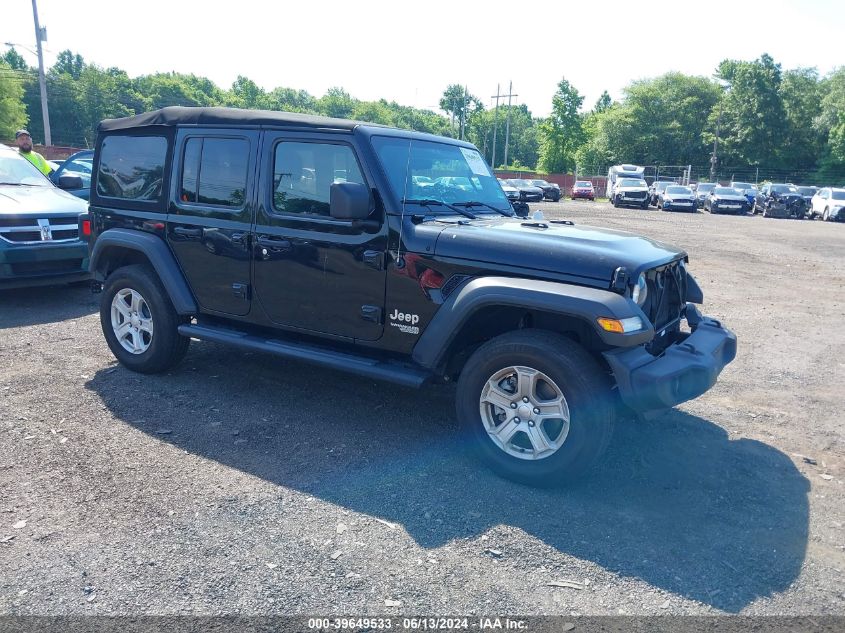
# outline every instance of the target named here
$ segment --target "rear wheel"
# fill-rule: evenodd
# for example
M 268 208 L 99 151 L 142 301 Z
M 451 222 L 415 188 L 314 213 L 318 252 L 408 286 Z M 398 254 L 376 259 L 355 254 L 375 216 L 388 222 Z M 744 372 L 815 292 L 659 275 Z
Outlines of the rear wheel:
M 612 431 L 615 413 L 609 379 L 597 363 L 580 345 L 561 335 L 539 330 L 522 330 L 500 336 L 481 346 L 470 358 L 462 370 L 457 389 L 456 410 L 462 429 L 477 453 L 495 472 L 507 478 L 533 485 L 548 486 L 563 483 L 584 475 L 598 459 L 608 444 Z
M 142 373 L 158 373 L 168 369 L 179 362 L 187 351 L 190 339 L 179 335 L 178 327 L 184 320 L 176 312 L 166 291 L 154 271 L 143 265 L 133 265 L 117 269 L 107 279 L 101 296 L 100 313 L 101 326 L 108 345 L 116 358 L 129 369 Z

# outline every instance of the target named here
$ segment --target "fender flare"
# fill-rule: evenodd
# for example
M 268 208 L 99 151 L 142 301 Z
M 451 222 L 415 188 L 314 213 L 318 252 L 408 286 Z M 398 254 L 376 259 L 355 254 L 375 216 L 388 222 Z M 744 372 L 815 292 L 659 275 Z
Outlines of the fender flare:
M 510 306 L 553 313 L 576 318 L 591 326 L 601 340 L 612 347 L 631 347 L 648 342 L 654 335 L 654 327 L 635 303 L 622 295 L 606 290 L 548 281 L 517 279 L 505 277 L 483 277 L 473 279 L 451 294 L 431 320 L 413 349 L 412 357 L 419 365 L 431 369 L 441 366 L 450 347 L 464 324 L 481 309 L 497 306 Z M 625 334 L 608 332 L 602 329 L 595 320 L 600 317 L 620 319 L 639 317 L 645 325 L 645 329 Z
M 178 263 L 164 240 L 157 236 L 139 231 L 117 228 L 113 228 L 105 231 L 97 236 L 92 249 L 89 266 L 90 271 L 96 280 L 104 282 L 105 276 L 99 265 L 105 253 L 111 248 L 134 250 L 143 254 L 149 261 L 165 288 L 178 315 L 192 315 L 198 312 L 197 304 Z

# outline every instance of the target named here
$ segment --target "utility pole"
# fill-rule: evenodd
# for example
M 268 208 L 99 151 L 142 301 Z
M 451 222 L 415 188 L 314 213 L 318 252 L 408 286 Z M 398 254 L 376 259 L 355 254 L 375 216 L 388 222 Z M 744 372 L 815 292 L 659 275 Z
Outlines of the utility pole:
M 37 0 L 32 0 L 33 13 L 37 48 L 37 52 L 39 67 L 39 80 L 41 100 L 44 131 L 44 139 L 45 145 L 52 145 L 50 125 L 48 109 L 46 80 L 43 60 L 42 41 L 47 41 L 46 28 L 41 28 L 39 22 L 37 10 Z
M 720 127 L 722 112 L 722 101 L 720 97 L 718 116 L 717 114 L 716 133 L 714 139 L 713 151 L 711 157 L 710 182 L 715 182 L 716 176 L 717 151 L 720 132 Z
M 508 103 L 508 108 L 506 116 L 506 135 L 504 153 L 504 161 L 505 165 L 508 165 L 508 156 L 509 134 L 509 125 L 511 106 L 511 97 L 515 97 L 519 95 L 512 94 L 512 81 L 509 82 Z
M 496 102 L 494 114 L 493 146 L 492 151 L 492 159 L 491 164 L 493 169 L 495 170 L 496 144 L 497 132 L 498 108 L 499 98 L 504 95 L 500 95 L 500 86 L 501 85 L 497 84 L 497 94 L 491 98 L 496 98 Z
M 464 87 L 464 92 L 462 96 L 461 123 L 460 134 L 460 139 L 464 141 L 466 128 L 467 119 L 468 97 L 468 90 L 466 84 Z

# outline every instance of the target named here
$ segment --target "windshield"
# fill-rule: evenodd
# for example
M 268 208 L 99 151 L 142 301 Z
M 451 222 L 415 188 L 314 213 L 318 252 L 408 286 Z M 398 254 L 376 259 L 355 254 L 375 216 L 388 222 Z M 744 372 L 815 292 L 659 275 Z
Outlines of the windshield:
M 645 187 L 647 186 L 644 180 L 632 179 L 623 179 L 619 181 L 619 186 L 624 187 Z
M 752 189 L 753 185 L 749 183 L 739 182 L 734 182 L 730 184 L 734 188 L 740 190 Z
M 713 192 L 717 195 L 727 195 L 734 196 L 741 195 L 736 189 L 725 187 L 715 187 Z
M 682 194 L 691 195 L 692 191 L 688 187 L 680 186 L 668 186 L 665 190 L 665 194 Z
M 799 190 L 802 195 L 807 196 L 811 196 L 815 194 L 818 190 L 817 188 L 813 187 L 799 187 Z
M 776 193 L 798 193 L 798 189 L 794 186 L 786 185 L 772 185 L 772 191 Z
M 4 152 L 0 156 L 0 183 L 12 185 L 43 186 L 50 186 L 50 181 L 46 179 L 40 171 L 27 160 L 12 152 Z
M 713 190 L 715 186 L 714 184 L 699 184 L 697 188 L 698 193 L 704 192 L 705 193 L 709 192 Z
M 575 183 L 575 187 L 581 187 L 588 188 L 592 186 L 592 183 L 587 181 L 576 181 Z
M 529 180 L 528 182 L 533 185 L 540 186 L 540 187 L 547 186 L 550 184 L 543 180 Z
M 831 195 L 831 199 L 838 200 L 845 200 L 845 191 L 832 191 Z
M 511 207 L 500 185 L 477 150 L 446 143 L 417 140 L 396 137 L 374 136 L 372 143 L 393 192 L 398 200 L 434 200 L 454 205 L 471 202 L 486 204 L 495 209 L 473 206 L 473 213 L 493 213 L 497 209 L 510 211 Z M 426 213 L 453 213 L 444 207 L 434 206 L 425 208 Z
M 655 183 L 655 188 L 662 191 L 662 190 L 675 183 L 663 181 L 658 181 L 660 182 Z

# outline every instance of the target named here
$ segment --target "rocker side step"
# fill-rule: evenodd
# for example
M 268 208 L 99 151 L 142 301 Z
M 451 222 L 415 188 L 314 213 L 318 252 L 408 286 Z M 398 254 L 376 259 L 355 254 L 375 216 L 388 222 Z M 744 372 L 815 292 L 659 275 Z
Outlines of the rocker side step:
M 306 343 L 293 342 L 270 339 L 213 326 L 193 324 L 184 324 L 179 326 L 178 331 L 183 336 L 221 343 L 255 351 L 265 352 L 285 358 L 304 361 L 313 364 L 414 388 L 420 388 L 433 375 L 422 368 L 397 362 L 379 360 L 343 352 L 338 352 Z

